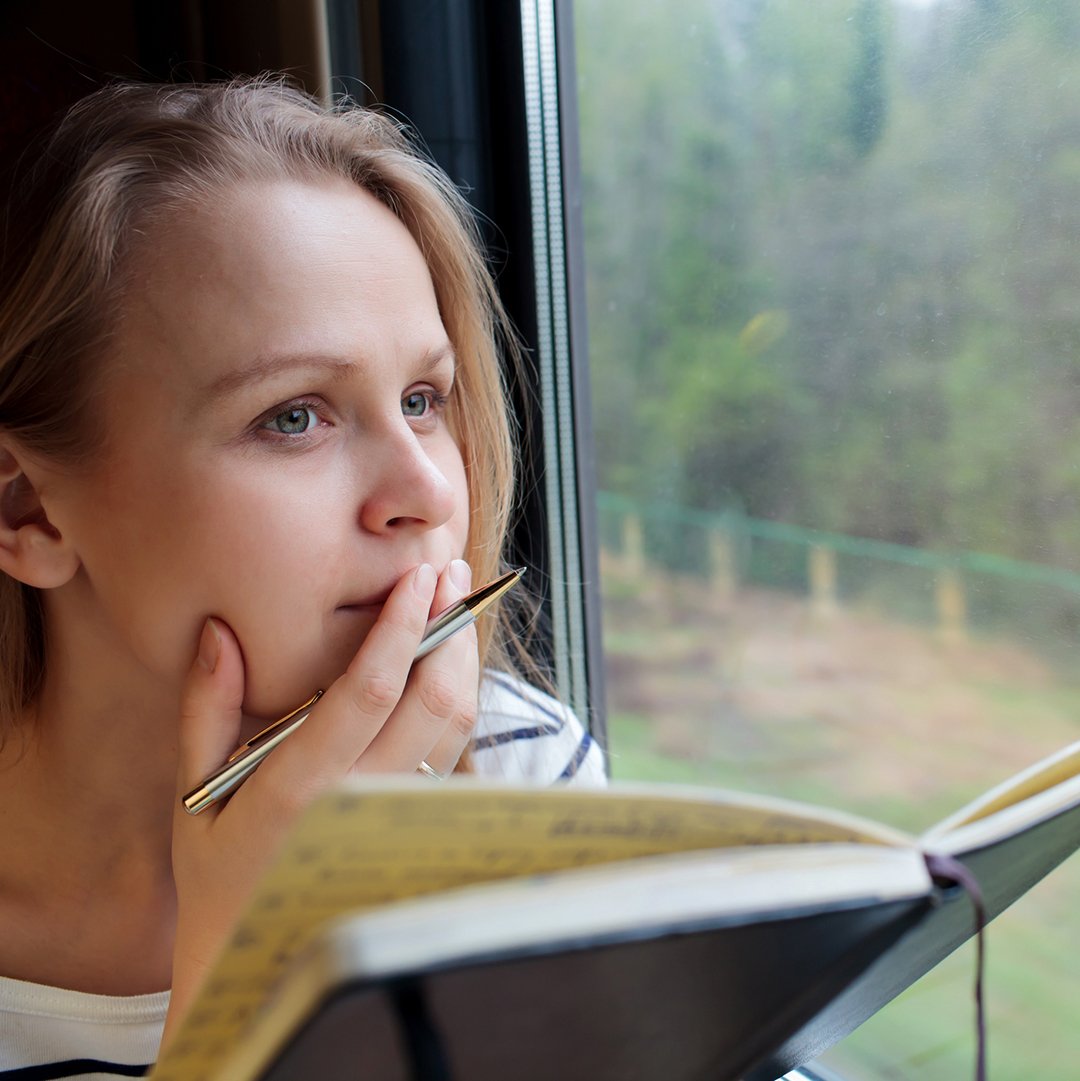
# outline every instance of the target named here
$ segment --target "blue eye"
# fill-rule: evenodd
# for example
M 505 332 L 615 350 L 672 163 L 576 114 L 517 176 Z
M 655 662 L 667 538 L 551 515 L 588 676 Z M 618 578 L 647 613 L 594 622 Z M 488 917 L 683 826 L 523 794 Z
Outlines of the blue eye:
M 427 394 L 420 392 L 413 392 L 402 398 L 402 412 L 407 416 L 420 417 L 426 414 L 431 403 Z
M 318 418 L 313 408 L 303 405 L 295 405 L 271 417 L 263 427 L 287 435 L 303 434 L 317 425 Z

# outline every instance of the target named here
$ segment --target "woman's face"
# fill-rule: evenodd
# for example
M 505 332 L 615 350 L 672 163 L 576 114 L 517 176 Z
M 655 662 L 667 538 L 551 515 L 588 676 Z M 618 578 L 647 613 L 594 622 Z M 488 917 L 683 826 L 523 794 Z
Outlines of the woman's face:
M 341 180 L 315 184 L 284 182 L 235 189 L 210 205 L 192 209 L 144 238 L 120 323 L 107 358 L 94 406 L 107 431 L 105 449 L 85 473 L 55 487 L 49 518 L 76 547 L 81 565 L 59 610 L 89 618 L 114 658 L 172 684 L 187 671 L 203 620 L 211 613 L 227 622 L 239 638 L 246 666 L 245 712 L 262 718 L 281 714 L 341 673 L 369 630 L 388 591 L 404 572 L 424 561 L 440 570 L 463 552 L 469 518 L 465 466 L 443 410 L 453 388 L 455 364 L 424 259 L 404 225 L 372 196 Z

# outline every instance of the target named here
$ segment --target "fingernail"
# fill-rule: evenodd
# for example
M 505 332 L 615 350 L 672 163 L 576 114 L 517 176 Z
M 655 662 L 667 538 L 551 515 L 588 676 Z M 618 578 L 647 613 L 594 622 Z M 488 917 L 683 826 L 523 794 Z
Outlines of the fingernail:
M 208 618 L 205 623 L 200 637 L 198 653 L 198 662 L 210 673 L 214 673 L 221 651 L 221 636 L 215 622 L 212 618 Z
M 437 577 L 433 567 L 429 564 L 423 562 L 416 570 L 414 578 L 414 587 L 417 593 L 428 599 L 434 591 Z
M 471 587 L 472 579 L 472 575 L 471 568 L 467 562 L 461 559 L 456 559 L 451 562 L 449 567 L 450 579 L 454 586 L 463 593 L 468 592 Z

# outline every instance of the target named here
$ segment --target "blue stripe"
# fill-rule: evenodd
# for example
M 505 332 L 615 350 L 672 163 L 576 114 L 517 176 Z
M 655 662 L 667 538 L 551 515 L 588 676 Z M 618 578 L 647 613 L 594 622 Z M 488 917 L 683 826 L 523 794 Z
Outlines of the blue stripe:
M 576 774 L 591 749 L 593 742 L 589 734 L 586 732 L 573 757 L 560 775 L 558 779 L 563 780 L 568 779 Z
M 528 740 L 548 736 L 556 736 L 560 734 L 561 729 L 545 724 L 524 728 L 520 728 L 478 737 L 472 741 L 472 749 L 476 751 L 488 749 L 500 745 L 521 740 Z
M 52 1063 L 4 1070 L 0 1070 L 0 1078 L 9 1081 L 57 1081 L 62 1078 L 84 1076 L 93 1073 L 101 1073 L 127 1077 L 144 1077 L 150 1069 L 149 1065 L 134 1065 L 113 1063 L 92 1059 L 75 1059 Z
M 487 671 L 486 677 L 532 709 L 541 712 L 556 722 L 561 730 L 565 722 L 565 717 L 543 703 L 525 695 L 521 691 L 521 684 L 502 673 L 491 671 Z

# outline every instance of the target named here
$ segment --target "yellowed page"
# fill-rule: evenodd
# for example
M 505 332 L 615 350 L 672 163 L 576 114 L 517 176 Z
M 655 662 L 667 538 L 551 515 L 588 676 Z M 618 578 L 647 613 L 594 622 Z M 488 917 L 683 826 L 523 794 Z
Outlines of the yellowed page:
M 469 884 L 674 852 L 765 844 L 840 843 L 903 843 L 903 838 L 871 824 L 783 802 L 714 793 L 697 797 L 642 788 L 583 791 L 568 789 L 510 789 L 471 779 L 454 779 L 442 784 L 411 780 L 374 781 L 328 796 L 311 808 L 259 888 L 251 906 L 153 1077 L 161 1081 L 203 1081 L 241 1036 L 285 966 L 328 918 Z
M 928 842 L 937 839 L 962 826 L 984 818 L 1056 787 L 1080 775 L 1080 740 L 1058 751 L 995 787 L 940 823 L 925 834 L 923 840 Z

